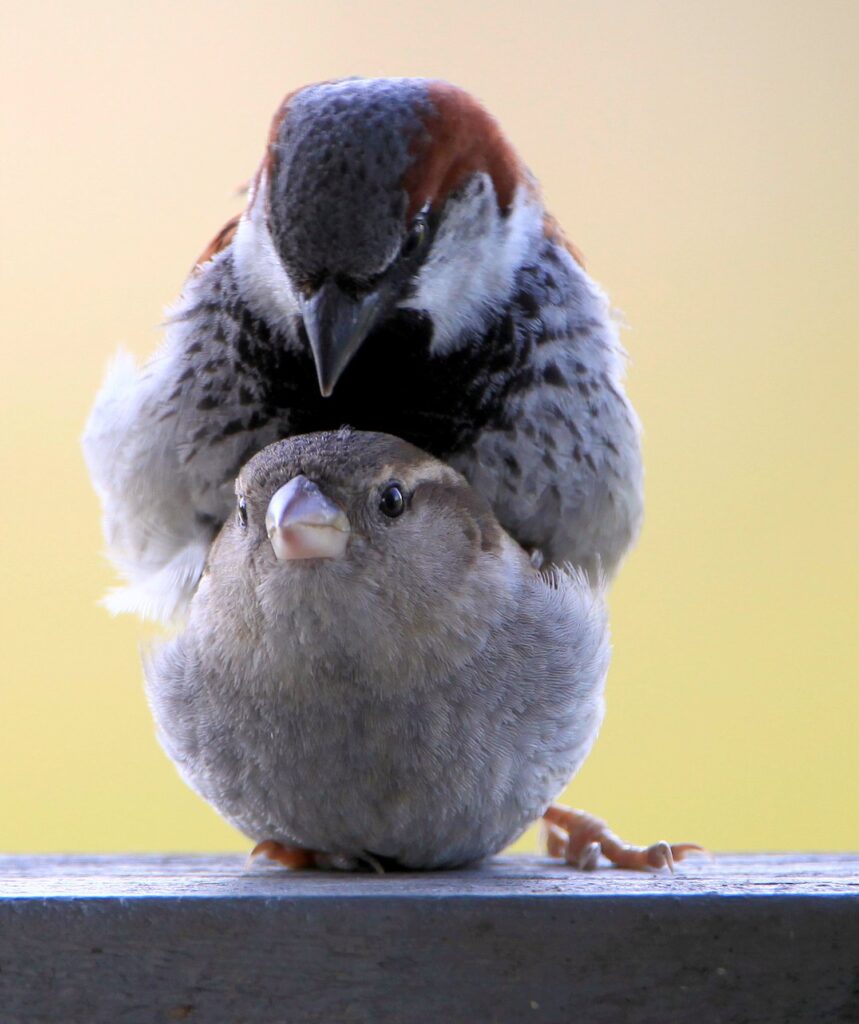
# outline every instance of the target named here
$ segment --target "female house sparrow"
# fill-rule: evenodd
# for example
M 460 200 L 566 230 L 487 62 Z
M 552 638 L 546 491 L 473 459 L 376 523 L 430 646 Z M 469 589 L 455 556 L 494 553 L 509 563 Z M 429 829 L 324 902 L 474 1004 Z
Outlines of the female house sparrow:
M 231 511 L 233 481 L 241 465 L 266 445 L 284 436 L 351 425 L 398 435 L 451 464 L 490 503 L 502 526 L 540 562 L 574 563 L 595 579 L 611 576 L 636 535 L 643 514 L 638 421 L 622 389 L 623 355 L 605 298 L 543 204 L 537 183 L 491 116 L 467 93 L 443 82 L 418 79 L 350 79 L 305 87 L 288 96 L 275 115 L 262 163 L 250 189 L 246 210 L 214 239 L 186 283 L 161 350 L 140 370 L 127 355 L 116 362 L 98 396 L 84 435 L 85 457 L 102 503 L 109 552 L 130 585 L 109 601 L 111 607 L 166 620 L 182 609 L 198 583 L 210 542 Z
M 243 468 L 236 484 L 236 507 L 215 541 L 183 632 L 152 655 L 146 667 L 148 691 L 162 744 L 188 783 L 269 856 L 295 867 L 314 863 L 435 868 L 467 863 L 498 851 L 547 811 L 553 852 L 583 866 L 592 866 L 600 848 L 623 866 L 669 865 L 690 847 L 657 844 L 646 850 L 623 846 L 596 820 L 549 804 L 585 759 L 603 715 L 603 683 L 610 657 L 603 600 L 579 570 L 539 572 L 501 527 L 485 501 L 450 467 L 395 437 L 344 430 L 285 439 L 264 449 Z

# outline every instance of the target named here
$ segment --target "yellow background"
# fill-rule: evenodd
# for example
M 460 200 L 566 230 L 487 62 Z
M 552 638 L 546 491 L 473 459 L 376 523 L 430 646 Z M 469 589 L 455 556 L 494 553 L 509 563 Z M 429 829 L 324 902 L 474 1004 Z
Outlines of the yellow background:
M 158 343 L 160 317 L 198 252 L 239 204 L 232 191 L 255 169 L 272 112 L 282 94 L 303 82 L 350 74 L 448 77 L 484 99 L 541 180 L 551 207 L 626 317 L 630 391 L 646 427 L 647 515 L 644 533 L 611 594 L 615 645 L 607 719 L 596 749 L 566 797 L 604 816 L 630 840 L 695 839 L 715 849 L 841 849 L 859 846 L 859 617 L 857 347 L 859 104 L 855 72 L 859 7 L 854 1 L 472 2 L 129 2 L 83 0 L 3 6 L 0 60 L 2 254 L 1 480 L 0 850 L 245 850 L 248 845 L 183 785 L 156 743 L 142 692 L 136 621 L 111 618 L 95 603 L 112 579 L 100 553 L 99 514 L 77 443 L 106 361 L 120 342 L 143 356 Z

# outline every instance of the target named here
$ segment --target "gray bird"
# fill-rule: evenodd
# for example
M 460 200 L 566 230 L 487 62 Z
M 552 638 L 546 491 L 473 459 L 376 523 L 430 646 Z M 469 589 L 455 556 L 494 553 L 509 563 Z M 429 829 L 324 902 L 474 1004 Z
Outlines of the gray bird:
M 468 863 L 500 850 L 546 811 L 552 851 L 581 866 L 593 866 L 600 849 L 624 867 L 669 865 L 689 848 L 659 843 L 645 850 L 623 846 L 600 821 L 550 803 L 589 753 L 602 717 L 609 648 L 604 602 L 578 569 L 539 571 L 505 532 L 482 497 L 454 469 L 395 437 L 344 430 L 289 438 L 266 448 L 244 467 L 235 485 L 234 508 L 212 548 L 183 631 L 149 657 L 146 669 L 148 692 L 162 744 L 187 782 L 267 855 L 291 866 L 310 865 L 436 868 Z
M 110 600 L 111 607 L 166 620 L 183 609 L 200 576 L 210 543 L 231 510 L 233 479 L 249 457 L 280 437 L 343 426 L 394 433 L 451 464 L 489 502 L 501 524 L 540 563 L 574 563 L 595 579 L 610 578 L 638 532 L 642 514 L 642 476 L 638 421 L 622 388 L 624 357 L 607 301 L 543 204 L 538 184 L 488 112 L 466 92 L 443 82 L 419 79 L 352 79 L 307 86 L 289 95 L 279 108 L 243 214 L 224 229 L 202 255 L 171 315 L 164 345 L 142 369 L 120 355 L 98 396 L 84 435 L 84 452 L 103 507 L 108 550 L 129 585 Z

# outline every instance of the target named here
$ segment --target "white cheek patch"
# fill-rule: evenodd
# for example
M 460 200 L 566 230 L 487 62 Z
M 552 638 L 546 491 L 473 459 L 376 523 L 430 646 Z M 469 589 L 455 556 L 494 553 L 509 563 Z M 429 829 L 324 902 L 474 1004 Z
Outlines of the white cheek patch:
M 297 293 L 278 255 L 266 221 L 267 193 L 266 175 L 263 171 L 249 199 L 248 205 L 239 223 L 232 245 L 237 278 L 246 299 L 253 309 L 275 326 L 279 327 L 288 339 L 294 333 L 288 329 L 300 312 Z
M 426 311 L 433 319 L 432 354 L 441 355 L 454 349 L 464 332 L 482 328 L 490 314 L 510 296 L 517 271 L 542 230 L 544 211 L 540 201 L 526 185 L 518 186 L 510 213 L 504 218 L 498 210 L 494 189 L 487 174 L 477 176 L 462 196 L 449 204 L 433 244 L 430 256 L 419 274 L 415 294 L 400 304 L 404 308 Z

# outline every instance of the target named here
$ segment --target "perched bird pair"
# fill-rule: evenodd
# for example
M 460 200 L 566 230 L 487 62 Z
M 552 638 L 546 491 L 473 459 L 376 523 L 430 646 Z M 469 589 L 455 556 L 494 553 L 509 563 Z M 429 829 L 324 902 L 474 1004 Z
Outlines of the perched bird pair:
M 637 534 L 641 516 L 640 430 L 621 385 L 623 357 L 605 299 L 543 206 L 537 185 L 490 115 L 467 94 L 445 83 L 412 79 L 350 80 L 307 87 L 288 96 L 277 113 L 244 214 L 215 237 L 190 276 L 161 350 L 139 371 L 128 357 L 117 361 L 97 399 L 84 436 L 84 451 L 103 506 L 108 548 L 129 585 L 109 599 L 112 607 L 166 620 L 188 611 L 186 629 L 148 664 L 149 689 L 163 743 L 190 783 L 271 856 L 293 865 L 313 862 L 431 867 L 467 862 L 498 850 L 546 810 L 552 851 L 589 867 L 600 850 L 623 866 L 669 865 L 691 847 L 657 844 L 645 850 L 623 846 L 597 819 L 547 805 L 584 759 L 599 726 L 608 647 L 600 590 Z
M 246 461 L 269 443 L 287 436 L 349 426 L 399 436 L 456 468 L 492 507 L 501 524 L 522 546 L 547 563 L 574 563 L 592 577 L 611 576 L 638 532 L 642 513 L 642 479 L 638 421 L 622 389 L 623 355 L 606 301 L 542 204 L 538 185 L 488 113 L 466 93 L 445 83 L 408 79 L 352 80 L 309 86 L 288 96 L 275 116 L 263 161 L 250 187 L 247 209 L 214 239 L 188 280 L 160 351 L 140 370 L 127 355 L 116 361 L 97 399 L 83 438 L 86 458 L 103 506 L 108 549 L 129 585 L 111 598 L 111 607 L 165 620 L 183 609 L 197 585 L 210 543 L 233 507 L 233 481 Z

